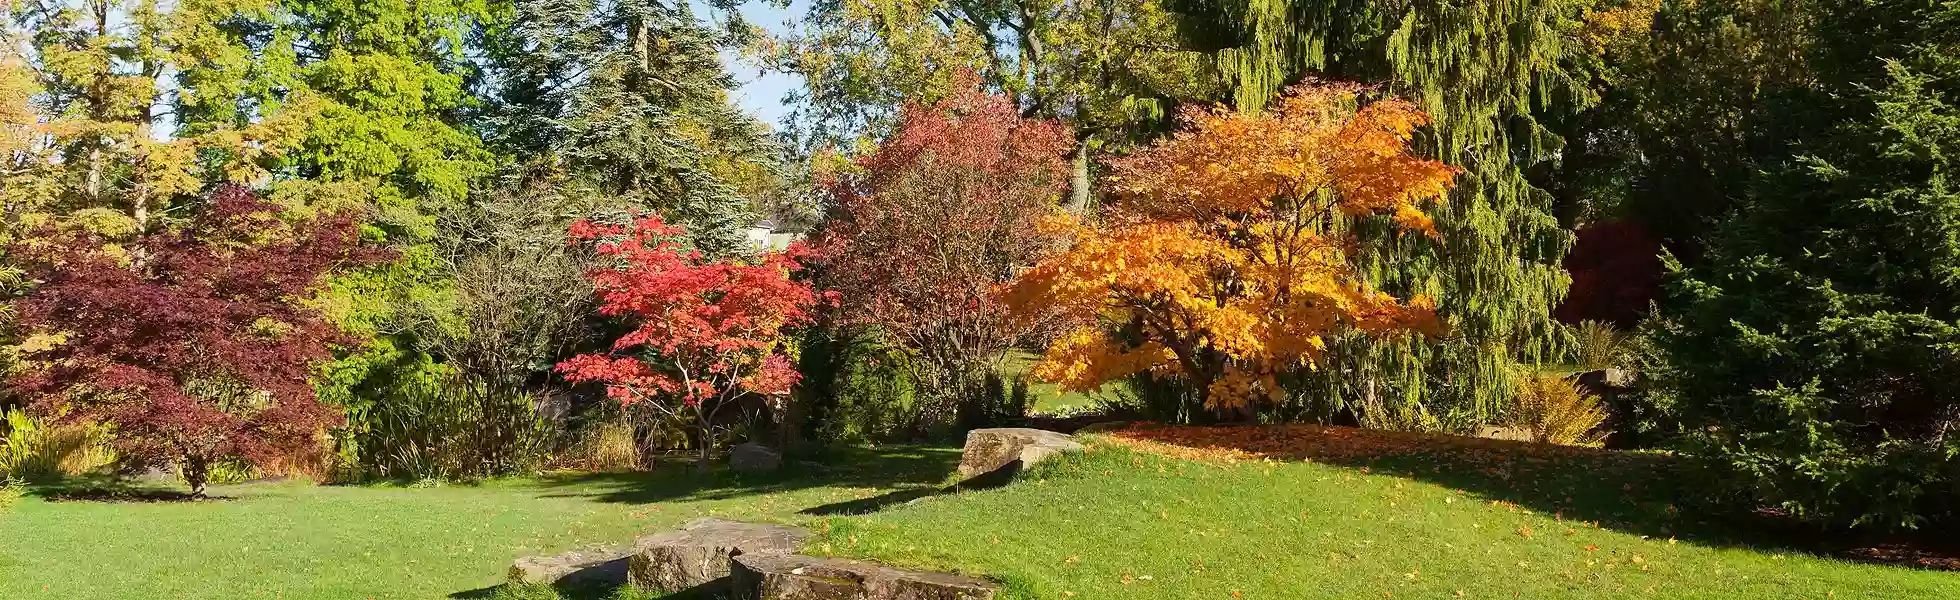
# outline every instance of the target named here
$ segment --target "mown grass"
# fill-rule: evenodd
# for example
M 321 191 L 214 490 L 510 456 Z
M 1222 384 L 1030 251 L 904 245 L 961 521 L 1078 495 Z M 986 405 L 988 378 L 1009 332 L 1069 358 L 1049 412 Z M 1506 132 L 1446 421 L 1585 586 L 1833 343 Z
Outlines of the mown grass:
M 60 488 L 38 488 L 0 512 L 0 597 L 9 600 L 249 599 L 268 598 L 329 600 L 475 598 L 490 597 L 513 559 L 525 555 L 551 553 L 594 542 L 617 542 L 705 515 L 764 520 L 796 518 L 796 511 L 913 486 L 939 484 L 959 457 L 956 449 L 891 448 L 841 454 L 828 470 L 797 477 L 743 478 L 731 475 L 695 476 L 686 465 L 653 474 L 573 475 L 425 488 L 389 486 L 315 486 L 299 482 L 212 487 L 212 494 L 231 499 L 205 502 L 120 503 L 49 500 Z
M 1663 456 L 1325 428 L 1178 428 L 1086 437 L 1092 450 L 1043 463 L 1005 487 L 943 493 L 957 450 L 905 448 L 839 455 L 823 470 L 796 463 L 798 475 L 758 479 L 670 472 L 638 475 L 580 475 L 423 489 L 272 484 L 217 488 L 228 502 L 139 504 L 55 502 L 31 494 L 0 515 L 0 598 L 497 598 L 535 600 L 604 598 L 611 592 L 497 589 L 510 559 L 598 541 L 615 542 L 704 515 L 795 523 L 820 532 L 810 551 L 991 577 L 1004 582 L 1008 599 L 1388 598 L 1925 599 L 1960 597 L 1960 574 L 1844 562 L 1778 544 L 1778 536 L 1699 518 L 1671 502 L 1682 484 Z
M 1056 384 L 1044 382 L 1029 378 L 1029 390 L 1034 400 L 1031 412 L 1042 415 L 1062 415 L 1083 412 L 1098 408 L 1107 400 L 1116 399 L 1115 387 L 1123 384 L 1113 383 L 1101 393 L 1065 392 Z M 1039 354 L 1017 349 L 1007 353 L 1001 364 L 1001 373 L 1010 381 L 1025 374 L 1041 358 Z
M 1419 453 L 1380 461 L 1345 455 L 1329 461 L 1269 460 L 1197 462 L 1112 446 L 1106 438 L 1090 452 L 1041 465 L 1009 487 L 933 498 L 854 518 L 828 520 L 818 551 L 991 576 L 1007 582 L 1017 597 L 1098 599 L 1547 598 L 1759 599 L 1802 598 L 1960 598 L 1960 574 L 1849 563 L 1724 536 L 1722 528 L 1685 515 L 1666 501 L 1666 482 L 1652 480 L 1651 461 L 1602 453 L 1585 457 L 1531 457 L 1533 469 L 1493 454 L 1461 460 Z

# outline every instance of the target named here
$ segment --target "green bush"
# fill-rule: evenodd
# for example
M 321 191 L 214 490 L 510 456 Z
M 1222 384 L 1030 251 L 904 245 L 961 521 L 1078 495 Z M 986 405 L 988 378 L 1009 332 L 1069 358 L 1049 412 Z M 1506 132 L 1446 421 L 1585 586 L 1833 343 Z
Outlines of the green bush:
M 114 463 L 117 455 L 110 446 L 111 438 L 108 429 L 104 426 L 76 424 L 56 424 L 34 417 L 19 409 L 7 409 L 0 420 L 0 476 L 35 479 L 82 475 Z
M 1573 362 L 1583 370 L 1591 371 L 1624 366 L 1629 351 L 1627 336 L 1611 324 L 1603 321 L 1588 320 L 1570 327 L 1572 342 L 1571 350 Z
M 797 400 L 806 406 L 804 434 L 819 443 L 852 444 L 914 440 L 932 434 L 931 416 L 923 414 L 903 355 L 888 347 L 872 335 L 844 333 L 826 329 L 815 329 L 806 337 L 800 357 L 800 365 L 804 378 Z
M 351 459 L 345 475 L 355 479 L 372 479 L 456 481 L 536 471 L 547 460 L 557 440 L 558 426 L 537 413 L 532 395 L 502 389 L 458 376 L 442 376 L 408 380 L 383 398 L 350 414 L 348 426 L 342 436 L 343 454 Z
M 966 430 L 1009 425 L 1027 416 L 1033 403 L 1030 387 L 1025 377 L 1019 377 L 1010 382 L 997 372 L 990 372 L 983 376 L 977 384 L 979 390 L 963 395 L 968 399 L 965 405 L 959 407 L 959 429 Z

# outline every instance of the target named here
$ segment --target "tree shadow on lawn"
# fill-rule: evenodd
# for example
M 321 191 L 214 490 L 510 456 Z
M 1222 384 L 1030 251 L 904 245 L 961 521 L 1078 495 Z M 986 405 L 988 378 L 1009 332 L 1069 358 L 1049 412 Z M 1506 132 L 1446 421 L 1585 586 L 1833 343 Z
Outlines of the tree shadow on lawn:
M 786 460 L 781 470 L 773 473 L 741 473 L 719 468 L 704 474 L 694 470 L 692 464 L 679 461 L 660 465 L 648 472 L 548 475 L 541 481 L 551 492 L 544 497 L 592 498 L 606 502 L 644 504 L 661 502 L 722 500 L 821 487 L 877 488 L 913 488 L 934 486 L 945 481 L 961 457 L 959 448 L 909 446 L 834 449 L 815 460 Z
M 639 504 L 723 500 L 824 487 L 890 489 L 899 488 L 897 492 L 855 502 L 863 502 L 897 494 L 938 492 L 962 456 L 958 448 L 911 446 L 874 448 L 850 448 L 830 450 L 816 460 L 787 460 L 777 473 L 751 474 L 719 469 L 705 473 L 696 472 L 690 460 L 678 459 L 661 463 L 649 472 L 567 474 L 543 476 L 540 484 L 548 491 L 542 497 L 595 499 L 604 502 Z M 504 584 L 454 593 L 450 598 L 471 599 L 527 600 L 534 598 L 557 600 L 611 599 L 624 579 L 625 558 L 550 586 L 512 587 Z M 708 599 L 704 592 L 697 591 L 662 597 L 667 600 Z M 618 573 L 599 573 L 611 569 Z
M 975 476 L 944 487 L 923 487 L 903 489 L 874 497 L 828 504 L 801 510 L 800 514 L 818 516 L 835 516 L 865 514 L 879 511 L 889 507 L 934 496 L 998 488 L 1010 484 L 1023 468 L 1021 461 L 1015 460 L 993 471 Z
M 80 476 L 37 482 L 30 486 L 28 493 L 51 502 L 146 503 L 223 502 L 237 499 L 233 497 L 213 494 L 194 496 L 189 491 L 163 483 L 130 479 L 113 475 L 99 474 Z
M 1694 509 L 1690 487 L 1705 478 L 1695 476 L 1693 464 L 1671 454 L 1621 451 L 1435 434 L 1306 425 L 1262 426 L 1170 427 L 1141 425 L 1110 433 L 1116 442 L 1145 451 L 1198 460 L 1305 460 L 1420 480 L 1477 494 L 1499 505 L 1551 515 L 1561 519 L 1657 538 L 1674 538 L 1710 545 L 1829 554 L 1848 559 L 1873 561 L 1878 555 L 1866 548 L 1880 542 L 1896 548 L 1902 540 L 1879 540 L 1819 532 L 1767 511 L 1752 515 L 1735 515 Z M 1916 552 L 1911 560 L 1875 560 L 1892 564 L 1937 568 L 1959 563 L 1927 559 L 1926 549 L 1935 548 L 1934 555 L 1960 556 L 1959 548 L 1926 540 L 1910 540 L 1903 544 Z

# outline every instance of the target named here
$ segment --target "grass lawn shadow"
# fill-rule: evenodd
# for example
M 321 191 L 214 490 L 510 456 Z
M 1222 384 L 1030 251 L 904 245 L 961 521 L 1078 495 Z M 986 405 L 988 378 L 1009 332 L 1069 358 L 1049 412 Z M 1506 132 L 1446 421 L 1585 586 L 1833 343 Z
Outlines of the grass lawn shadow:
M 1162 427 L 1140 426 L 1112 433 L 1117 442 L 1147 451 L 1200 460 L 1283 460 L 1310 461 L 1419 480 L 1473 493 L 1493 503 L 1659 539 L 1673 538 L 1710 545 L 1829 554 L 1856 560 L 1859 549 L 1889 541 L 1824 534 L 1772 514 L 1716 515 L 1693 510 L 1689 486 L 1698 480 L 1689 461 L 1664 453 L 1620 451 L 1435 434 L 1304 425 L 1275 426 Z M 1895 564 L 1930 566 L 1938 563 L 1882 561 Z M 1923 549 L 1929 543 L 1915 540 L 1910 547 Z
M 683 501 L 725 500 L 818 487 L 877 488 L 908 488 L 932 486 L 945 482 L 960 459 L 960 449 L 916 446 L 893 446 L 877 448 L 848 448 L 831 451 L 819 460 L 786 460 L 782 468 L 774 473 L 740 473 L 720 468 L 706 473 L 697 472 L 690 463 L 677 462 L 661 465 L 649 472 L 609 473 L 583 473 L 545 476 L 540 483 L 549 491 L 545 497 L 577 497 L 609 502 L 640 504 Z
M 130 479 L 112 475 L 98 474 L 40 482 L 29 486 L 28 493 L 52 502 L 145 503 L 184 503 L 229 501 L 236 498 L 213 494 L 200 497 L 192 495 L 187 489 L 155 482 Z
M 1022 468 L 1020 461 L 1016 460 L 998 469 L 947 486 L 936 488 L 926 487 L 903 489 L 870 498 L 833 503 L 802 510 L 800 514 L 816 516 L 837 516 L 866 514 L 929 497 L 957 493 L 963 491 L 973 491 L 999 488 L 1011 483 Z

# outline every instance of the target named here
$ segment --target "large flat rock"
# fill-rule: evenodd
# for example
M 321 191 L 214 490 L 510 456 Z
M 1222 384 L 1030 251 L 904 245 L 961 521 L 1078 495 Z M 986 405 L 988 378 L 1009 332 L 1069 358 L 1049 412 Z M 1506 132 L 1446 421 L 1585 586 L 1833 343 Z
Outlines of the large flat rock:
M 636 549 L 628 561 L 627 580 L 639 588 L 667 592 L 677 592 L 709 585 L 720 585 L 731 574 L 731 558 L 744 555 L 780 555 L 796 552 L 812 534 L 806 530 L 790 526 L 737 522 L 714 518 L 703 518 L 691 522 L 679 530 L 660 533 L 640 538 L 635 545 Z
M 986 580 L 950 574 L 903 570 L 864 561 L 795 555 L 745 555 L 735 556 L 732 577 L 734 597 L 755 600 L 992 600 L 998 587 Z
M 1008 468 L 1018 469 L 1027 467 L 1062 452 L 1083 450 L 1083 446 L 1068 435 L 1046 430 L 1023 428 L 993 428 L 972 430 L 968 434 L 959 470 L 962 477 L 972 477 Z
M 515 560 L 507 574 L 507 582 L 519 585 L 549 585 L 561 583 L 590 583 L 597 586 L 616 585 L 626 579 L 628 558 L 632 551 L 632 546 L 623 544 L 587 546 L 556 555 L 525 557 Z

